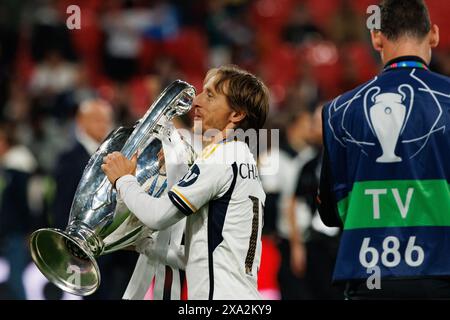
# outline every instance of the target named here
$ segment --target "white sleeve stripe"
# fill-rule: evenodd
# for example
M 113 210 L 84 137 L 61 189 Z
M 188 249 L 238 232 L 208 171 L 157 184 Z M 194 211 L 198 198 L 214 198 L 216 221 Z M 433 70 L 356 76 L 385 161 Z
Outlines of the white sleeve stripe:
M 172 202 L 184 215 L 188 216 L 194 213 L 178 196 L 175 192 L 171 191 L 168 194 L 169 198 Z
M 193 212 L 196 212 L 197 210 L 197 209 L 182 193 L 175 187 L 174 186 L 171 190 L 171 192 L 175 193 L 180 200 L 181 201 Z

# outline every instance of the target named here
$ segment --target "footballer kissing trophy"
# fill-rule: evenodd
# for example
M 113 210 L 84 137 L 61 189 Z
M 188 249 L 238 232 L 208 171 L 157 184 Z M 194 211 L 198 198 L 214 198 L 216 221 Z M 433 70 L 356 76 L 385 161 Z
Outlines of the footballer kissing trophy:
M 68 225 L 65 231 L 49 228 L 37 230 L 31 235 L 30 242 L 31 256 L 38 269 L 54 284 L 63 290 L 73 294 L 84 296 L 89 295 L 96 291 L 100 284 L 100 272 L 95 258 L 102 255 L 133 245 L 145 227 L 127 210 L 121 213 L 116 210 L 116 192 L 101 169 L 104 157 L 111 152 L 120 151 L 129 159 L 138 151 L 136 178 L 141 185 L 151 181 L 152 195 L 158 197 L 167 189 L 167 183 L 161 184 L 155 189 L 156 181 L 161 181 L 162 167 L 160 155 L 163 150 L 161 137 L 170 135 L 171 118 L 187 113 L 191 108 L 195 92 L 194 87 L 178 79 L 165 89 L 142 118 L 131 128 L 120 127 L 110 134 L 91 158 L 85 168 L 72 203 Z M 184 142 L 186 145 L 186 149 L 191 146 Z

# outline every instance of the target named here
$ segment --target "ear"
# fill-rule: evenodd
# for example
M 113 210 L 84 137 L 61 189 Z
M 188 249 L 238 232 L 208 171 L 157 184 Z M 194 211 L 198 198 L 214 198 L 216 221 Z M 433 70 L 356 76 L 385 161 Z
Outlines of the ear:
M 229 117 L 229 121 L 234 124 L 238 124 L 240 122 L 246 117 L 246 113 L 240 110 L 236 111 L 233 110 L 230 115 Z
M 373 30 L 369 33 L 371 33 L 371 38 L 372 44 L 375 50 L 379 52 L 381 52 L 383 49 L 383 37 L 381 32 L 377 30 Z
M 439 45 L 440 39 L 439 27 L 435 24 L 432 27 L 431 32 L 430 30 L 429 44 L 431 48 L 435 48 Z

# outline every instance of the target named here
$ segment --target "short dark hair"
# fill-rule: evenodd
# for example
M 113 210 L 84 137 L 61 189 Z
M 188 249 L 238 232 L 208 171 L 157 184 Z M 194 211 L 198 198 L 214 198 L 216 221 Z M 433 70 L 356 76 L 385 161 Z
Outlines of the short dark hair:
M 229 65 L 209 70 L 206 76 L 205 81 L 216 75 L 218 76 L 215 85 L 215 90 L 220 93 L 225 95 L 228 103 L 233 110 L 239 110 L 244 112 L 246 116 L 241 122 L 238 127 L 244 130 L 251 129 L 259 130 L 263 127 L 267 117 L 269 106 L 269 92 L 266 86 L 262 81 L 252 74 L 234 65 Z
M 429 12 L 424 0 L 383 0 L 380 5 L 381 9 L 381 32 L 390 40 L 394 41 L 404 36 L 422 39 L 431 31 L 431 24 Z

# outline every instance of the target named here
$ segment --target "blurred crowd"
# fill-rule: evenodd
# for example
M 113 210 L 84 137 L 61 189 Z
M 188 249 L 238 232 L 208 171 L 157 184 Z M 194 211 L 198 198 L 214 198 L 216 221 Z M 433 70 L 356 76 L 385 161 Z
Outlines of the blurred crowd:
M 64 297 L 61 292 L 39 280 L 39 271 L 29 277 L 32 266 L 27 243 L 30 232 L 40 227 L 66 228 L 73 196 L 85 165 L 100 143 L 114 127 L 133 125 L 145 112 L 159 93 L 175 79 L 184 79 L 201 91 L 204 74 L 211 67 L 231 63 L 236 64 L 260 76 L 271 90 L 271 107 L 267 127 L 281 131 L 279 155 L 283 165 L 278 175 L 262 178 L 268 197 L 266 205 L 260 287 L 264 297 L 270 299 L 340 299 L 340 294 L 329 285 L 340 231 L 324 227 L 315 213 L 314 197 L 320 161 L 321 139 L 320 106 L 329 99 L 357 86 L 377 74 L 382 67 L 370 44 L 366 10 L 373 0 L 92 0 L 1 0 L 0 8 L 0 298 L 19 299 L 42 297 L 56 299 Z M 93 298 L 120 299 L 137 258 L 133 253 L 125 252 L 102 257 L 99 263 L 105 278 L 103 287 Z M 443 0 L 427 0 L 432 19 L 443 30 L 441 44 L 433 59 L 432 69 L 450 76 L 450 33 L 450 20 L 446 19 L 450 9 Z M 81 28 L 70 30 L 65 23 L 71 14 L 66 11 L 69 5 L 79 5 Z M 43 293 L 33 293 L 38 282 Z M 184 121 L 189 125 L 189 115 Z

